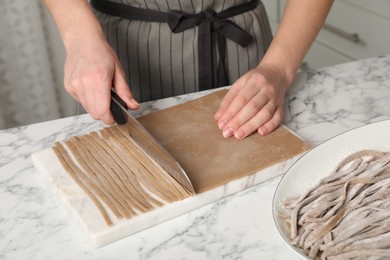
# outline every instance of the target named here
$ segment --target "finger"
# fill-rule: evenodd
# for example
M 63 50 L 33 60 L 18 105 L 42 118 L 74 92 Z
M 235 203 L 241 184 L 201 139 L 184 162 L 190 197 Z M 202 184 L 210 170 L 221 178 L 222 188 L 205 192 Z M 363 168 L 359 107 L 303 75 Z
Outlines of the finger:
M 81 102 L 79 97 L 76 91 L 75 92 L 76 86 L 74 85 L 79 83 L 77 81 L 76 83 L 73 77 L 69 78 L 67 77 L 69 76 L 64 76 L 64 80 L 63 82 L 65 89 L 72 98 L 78 102 Z
M 242 88 L 242 87 L 245 82 L 246 81 L 242 78 L 238 80 L 232 85 L 232 86 L 221 102 L 220 106 L 214 117 L 216 119 L 215 120 L 219 121 L 220 120 L 223 113 L 225 112 L 229 105 L 237 95 Z
M 89 109 L 87 103 L 87 102 L 84 98 L 84 97 L 80 95 L 79 101 L 80 103 L 83 107 L 85 111 L 89 114 L 90 114 Z
M 115 73 L 113 82 L 113 86 L 116 92 L 124 101 L 130 109 L 135 109 L 139 108 L 139 104 L 133 96 L 127 83 L 125 77 L 125 75 L 122 68 L 118 64 L 115 69 Z
M 225 137 L 229 135 L 226 131 L 231 132 L 230 135 L 234 132 L 248 121 L 254 117 L 263 107 L 269 101 L 267 97 L 261 93 L 261 90 L 229 121 L 223 129 L 223 134 Z
M 231 124 L 232 120 L 237 121 L 237 119 L 234 119 L 241 111 L 246 109 L 241 116 L 241 120 L 246 120 L 240 123 L 243 123 L 255 114 L 256 112 L 260 110 L 262 106 L 266 103 L 265 96 L 257 95 L 260 93 L 258 88 L 254 86 L 250 86 L 245 88 L 241 90 L 229 105 L 229 106 L 220 117 L 218 122 L 218 126 L 221 130 L 226 128 L 227 125 Z M 239 126 L 236 126 L 237 122 L 234 125 L 233 130 Z
M 115 121 L 112 114 L 110 110 L 110 103 L 111 101 L 110 96 L 110 92 L 107 92 L 103 94 L 103 92 L 95 92 L 94 101 L 93 106 L 94 104 L 94 114 L 97 116 L 93 118 L 103 121 L 106 124 L 113 124 L 116 122 Z
M 269 101 L 268 97 L 263 94 L 261 90 L 243 107 L 241 109 L 226 125 L 225 128 L 231 127 L 234 131 L 240 127 L 256 115 L 263 107 Z M 232 102 L 232 106 L 234 105 Z
M 248 136 L 257 130 L 262 126 L 267 123 L 275 117 L 276 117 L 275 113 L 277 109 L 272 103 L 273 102 L 268 102 L 255 116 L 239 128 L 234 132 L 234 137 L 237 139 L 242 139 Z
M 84 109 L 88 114 L 89 112 L 87 104 L 87 103 L 83 95 L 82 95 L 76 91 L 78 85 L 79 87 L 80 83 L 80 80 L 76 80 L 73 76 L 72 79 L 66 78 L 64 76 L 64 83 L 65 89 L 74 100 L 81 104 Z
M 111 94 L 111 86 L 112 78 L 111 80 L 108 74 L 100 83 L 100 84 L 93 88 L 92 97 L 87 99 L 89 102 L 88 107 L 92 110 L 91 113 L 92 117 L 96 119 L 101 120 L 106 124 L 112 124 L 115 122 L 110 110 Z
M 81 103 L 81 100 L 76 92 L 72 91 L 68 91 L 67 89 L 67 91 L 72 98 L 76 101 L 80 103 Z
M 280 107 L 278 107 L 275 112 L 273 118 L 264 124 L 260 127 L 259 126 L 258 132 L 259 134 L 264 136 L 267 135 L 277 128 L 282 122 L 283 116 L 283 109 Z

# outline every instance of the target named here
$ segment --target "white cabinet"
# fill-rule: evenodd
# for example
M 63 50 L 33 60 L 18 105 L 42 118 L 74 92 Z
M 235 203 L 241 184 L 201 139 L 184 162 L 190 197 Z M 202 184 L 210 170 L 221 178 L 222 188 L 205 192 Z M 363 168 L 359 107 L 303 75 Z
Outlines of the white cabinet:
M 303 62 L 303 68 L 310 68 L 315 69 L 336 64 L 390 53 L 390 1 L 386 0 L 373 0 L 369 1 L 363 0 L 335 0 L 330 12 L 323 27 L 305 58 Z M 267 10 L 268 15 L 270 19 L 273 31 L 275 33 L 283 11 L 286 0 L 263 0 Z
M 338 50 L 355 59 L 365 58 L 390 53 L 390 19 L 384 17 L 357 6 L 349 4 L 347 1 L 335 1 L 331 11 L 326 21 L 325 28 L 321 30 L 317 40 L 333 48 Z M 367 1 L 367 7 L 376 0 L 372 1 Z M 357 37 L 356 42 L 352 38 L 353 34 Z M 390 14 L 390 5 L 387 5 L 388 11 Z M 333 26 L 329 29 L 326 28 L 326 25 Z
M 373 0 L 369 1 L 365 0 L 343 0 L 343 2 L 345 2 L 352 6 L 356 6 L 361 8 L 367 11 L 387 18 L 390 19 L 390 1 L 386 0 Z
M 333 50 L 325 46 L 318 42 L 314 42 L 308 53 L 305 57 L 303 63 L 302 61 L 301 69 L 304 70 L 316 69 L 336 64 L 345 63 L 351 61 L 351 59 L 343 54 Z

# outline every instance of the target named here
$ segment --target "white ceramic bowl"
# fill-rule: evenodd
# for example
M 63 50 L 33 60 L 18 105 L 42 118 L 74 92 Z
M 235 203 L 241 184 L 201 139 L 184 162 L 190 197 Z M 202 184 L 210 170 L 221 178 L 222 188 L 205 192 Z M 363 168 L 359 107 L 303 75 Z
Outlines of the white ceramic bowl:
M 288 245 L 304 258 L 307 258 L 299 248 L 291 244 L 290 239 L 290 232 L 284 220 L 279 217 L 277 213 L 281 211 L 281 203 L 287 197 L 300 195 L 313 186 L 330 173 L 342 159 L 355 152 L 365 149 L 370 149 L 382 151 L 390 151 L 390 120 L 386 120 L 353 129 L 337 136 L 327 141 L 312 149 L 298 160 L 287 172 L 281 180 L 275 192 L 273 200 L 273 211 L 274 221 L 281 235 Z

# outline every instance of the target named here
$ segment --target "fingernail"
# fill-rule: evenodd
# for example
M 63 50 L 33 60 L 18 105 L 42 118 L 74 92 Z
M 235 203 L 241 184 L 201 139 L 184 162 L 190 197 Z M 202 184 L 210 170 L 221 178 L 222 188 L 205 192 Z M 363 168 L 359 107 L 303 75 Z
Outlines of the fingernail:
M 264 136 L 265 135 L 264 130 L 263 130 L 259 128 L 258 131 L 258 133 L 262 136 Z
M 229 127 L 228 129 L 227 127 L 227 129 L 223 131 L 223 136 L 224 138 L 228 138 L 232 136 L 233 132 L 233 129 Z
M 222 130 L 226 124 L 228 122 L 225 120 L 221 120 L 218 122 L 218 126 L 220 130 Z
M 238 129 L 234 134 L 235 138 L 238 139 L 242 139 L 245 135 L 245 134 L 244 130 L 240 129 Z

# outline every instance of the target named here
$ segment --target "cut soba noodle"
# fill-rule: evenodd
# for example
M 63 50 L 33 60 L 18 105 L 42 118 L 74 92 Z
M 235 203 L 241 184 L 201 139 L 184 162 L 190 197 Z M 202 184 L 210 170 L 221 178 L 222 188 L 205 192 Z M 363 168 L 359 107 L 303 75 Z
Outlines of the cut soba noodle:
M 290 229 L 290 237 L 292 244 L 302 249 L 304 253 L 313 259 L 390 259 L 390 153 L 370 150 L 362 150 L 349 156 L 339 163 L 333 172 L 324 178 L 316 185 L 299 197 L 288 198 L 283 202 L 281 216 L 286 222 Z
M 191 195 L 190 191 L 183 187 L 147 154 L 137 146 L 128 131 L 126 125 L 121 126 L 116 125 L 78 137 L 73 137 L 63 143 L 56 143 L 53 150 L 64 169 L 94 203 L 107 225 L 114 225 L 108 210 L 119 220 L 123 218 L 127 219 L 168 203 L 181 200 Z

